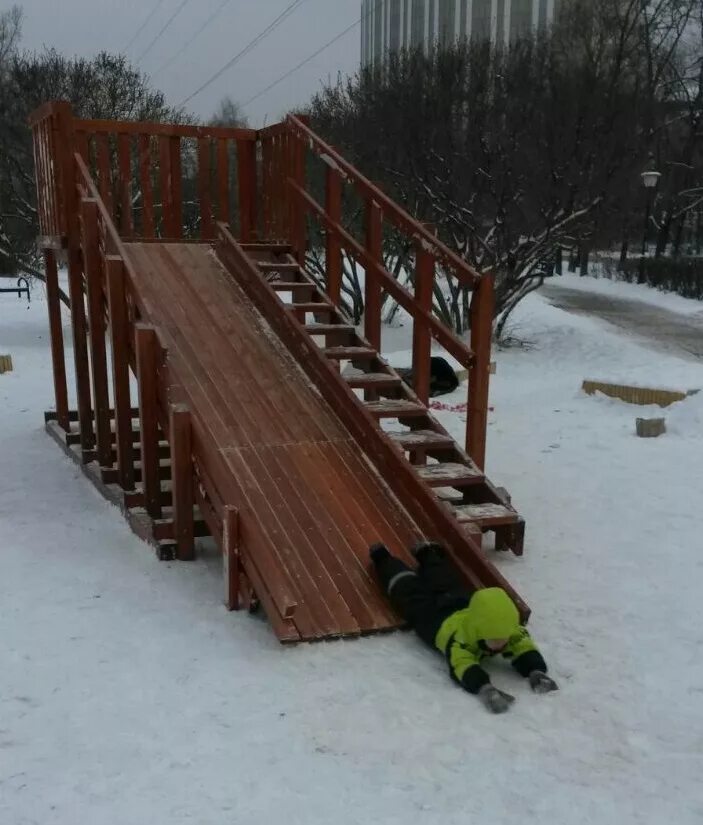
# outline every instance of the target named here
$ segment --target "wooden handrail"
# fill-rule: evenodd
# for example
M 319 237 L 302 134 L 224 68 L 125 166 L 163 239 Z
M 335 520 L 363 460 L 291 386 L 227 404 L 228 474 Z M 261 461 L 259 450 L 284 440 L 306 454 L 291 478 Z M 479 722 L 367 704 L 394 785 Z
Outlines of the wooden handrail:
M 221 138 L 252 141 L 257 141 L 257 130 L 228 127 L 202 126 L 163 123 L 159 122 L 133 122 L 106 120 L 86 120 L 76 119 L 74 126 L 76 132 L 127 134 L 141 134 L 160 135 L 193 138 Z
M 289 179 L 290 189 L 297 195 L 308 210 L 314 212 L 327 231 L 335 233 L 346 247 L 363 266 L 367 272 L 371 271 L 382 284 L 383 289 L 387 292 L 416 320 L 421 320 L 428 325 L 434 338 L 465 368 L 470 368 L 474 361 L 474 355 L 471 349 L 430 312 L 420 306 L 413 295 L 406 289 L 377 261 L 369 254 L 365 247 L 339 224 L 331 220 L 324 208 L 295 181 Z
M 384 193 L 325 142 L 299 118 L 290 114 L 286 121 L 297 136 L 304 138 L 311 150 L 326 163 L 334 165 L 349 182 L 353 183 L 364 199 L 373 199 L 383 208 L 384 216 L 399 229 L 420 240 L 437 261 L 452 270 L 461 284 L 472 289 L 480 280 L 482 275 L 464 261 L 439 240 L 424 226 Z

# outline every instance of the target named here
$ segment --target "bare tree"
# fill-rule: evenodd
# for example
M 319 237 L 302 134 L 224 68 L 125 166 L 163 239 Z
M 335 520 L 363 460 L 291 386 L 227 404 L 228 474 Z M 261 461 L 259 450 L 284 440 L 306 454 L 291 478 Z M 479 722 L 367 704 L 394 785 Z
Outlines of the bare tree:
M 316 127 L 353 157 L 369 175 L 381 182 L 420 219 L 434 224 L 440 237 L 478 270 L 496 274 L 499 331 L 518 302 L 552 274 L 556 251 L 563 246 L 580 250 L 614 223 L 622 224 L 622 209 L 633 194 L 633 184 L 662 126 L 668 69 L 677 54 L 692 7 L 692 0 L 661 0 L 647 5 L 638 0 L 576 0 L 568 5 L 551 32 L 524 38 L 507 48 L 494 49 L 489 43 L 472 43 L 426 55 L 415 51 L 392 57 L 382 69 L 364 72 L 345 83 L 325 90 L 313 100 L 311 111 Z M 469 323 L 469 296 L 450 279 L 436 295 L 435 308 L 463 332 Z
M 248 128 L 248 121 L 242 110 L 240 105 L 229 96 L 225 96 L 220 101 L 215 112 L 208 122 L 213 126 L 243 128 Z

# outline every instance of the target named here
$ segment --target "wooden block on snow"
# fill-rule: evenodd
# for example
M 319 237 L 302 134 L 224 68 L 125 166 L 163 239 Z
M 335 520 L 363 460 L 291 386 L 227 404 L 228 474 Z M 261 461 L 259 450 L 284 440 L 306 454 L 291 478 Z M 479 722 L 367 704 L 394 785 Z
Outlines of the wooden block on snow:
M 13 371 L 12 359 L 10 355 L 0 355 L 0 374 Z
M 645 438 L 653 438 L 658 437 L 666 432 L 666 424 L 664 418 L 647 419 L 639 418 L 636 421 L 636 430 L 638 437 Z

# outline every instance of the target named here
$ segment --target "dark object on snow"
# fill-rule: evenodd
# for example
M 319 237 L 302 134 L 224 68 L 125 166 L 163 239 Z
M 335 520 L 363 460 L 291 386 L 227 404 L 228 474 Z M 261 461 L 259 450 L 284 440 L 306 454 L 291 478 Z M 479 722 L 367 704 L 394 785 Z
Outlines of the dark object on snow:
M 430 363 L 430 397 L 434 397 L 442 395 L 449 394 L 458 388 L 459 382 L 456 374 L 448 362 L 443 357 L 432 357 Z M 400 377 L 408 384 L 412 384 L 413 380 L 413 375 L 412 368 L 402 368 L 396 370 Z

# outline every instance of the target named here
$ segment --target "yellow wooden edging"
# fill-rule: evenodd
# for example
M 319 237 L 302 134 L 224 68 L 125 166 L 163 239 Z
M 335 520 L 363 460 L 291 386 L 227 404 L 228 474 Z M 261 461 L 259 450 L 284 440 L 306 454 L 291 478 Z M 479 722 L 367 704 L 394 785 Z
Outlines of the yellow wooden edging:
M 677 391 L 627 386 L 594 381 L 584 381 L 582 389 L 589 395 L 593 395 L 598 391 L 611 398 L 617 398 L 628 403 L 639 405 L 656 405 L 662 407 L 667 407 L 697 393 L 699 390 L 683 391 Z

